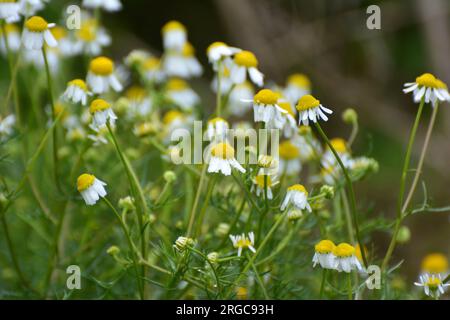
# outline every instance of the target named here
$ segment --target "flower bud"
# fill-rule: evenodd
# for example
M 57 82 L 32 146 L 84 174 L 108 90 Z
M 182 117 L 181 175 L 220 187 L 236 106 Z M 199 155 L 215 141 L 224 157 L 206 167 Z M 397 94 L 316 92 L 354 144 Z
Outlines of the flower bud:
M 195 245 L 195 241 L 191 238 L 185 237 L 180 236 L 182 237 L 178 237 L 176 241 L 175 240 L 174 248 L 180 252 L 182 252 L 189 246 L 193 246 Z
M 212 252 L 207 255 L 207 257 L 208 261 L 213 264 L 217 264 L 218 263 L 219 255 L 217 252 Z
M 128 196 L 127 197 L 121 198 L 118 203 L 119 208 L 127 210 L 135 210 L 134 200 L 132 197 Z
M 320 189 L 320 193 L 324 195 L 326 199 L 330 199 L 334 198 L 334 187 L 329 185 L 323 185 Z
M 224 237 L 228 235 L 230 229 L 230 225 L 226 223 L 220 223 L 216 229 L 215 232 L 216 235 L 220 237 Z
M 356 112 L 353 108 L 347 108 L 342 114 L 342 118 L 345 123 L 350 124 L 356 124 L 358 121 L 358 116 Z
M 110 247 L 106 250 L 107 254 L 112 255 L 110 256 L 114 256 L 120 253 L 120 248 L 114 245 Z
M 401 244 L 407 243 L 410 240 L 411 236 L 411 234 L 410 229 L 406 226 L 401 226 L 397 235 L 396 241 Z
M 169 171 L 165 171 L 163 176 L 165 181 L 168 183 L 174 183 L 172 182 L 176 181 L 177 177 L 175 173 L 175 172 L 168 170 Z
M 303 216 L 303 214 L 301 210 L 297 210 L 293 209 L 295 210 L 290 210 L 288 213 L 288 220 L 291 221 L 296 221 L 302 218 Z

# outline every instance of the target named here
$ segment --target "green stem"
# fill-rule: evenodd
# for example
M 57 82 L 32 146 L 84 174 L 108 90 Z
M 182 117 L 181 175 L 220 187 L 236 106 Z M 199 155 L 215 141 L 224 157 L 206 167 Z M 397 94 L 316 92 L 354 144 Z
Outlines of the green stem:
M 260 276 L 258 271 L 254 263 L 254 260 L 253 262 L 247 253 L 246 255 L 248 260 L 251 261 L 251 266 L 255 274 L 256 279 L 262 290 L 264 297 L 266 300 L 270 300 L 270 298 L 268 294 L 263 281 Z
M 351 242 L 353 246 L 355 242 L 355 241 L 353 233 L 353 228 L 351 216 L 349 208 L 349 205 L 347 196 L 344 190 L 341 190 L 342 199 L 344 210 L 346 220 L 347 228 L 349 239 Z M 361 251 L 363 250 L 362 246 L 361 248 L 360 246 Z
M 222 68 L 222 64 L 220 60 L 219 59 L 217 66 L 217 85 L 216 104 L 216 116 L 219 117 L 221 116 L 221 98 L 222 100 L 221 93 L 221 88 Z
M 128 245 L 131 252 L 132 257 L 135 270 L 136 279 L 139 290 L 140 298 L 144 300 L 144 291 L 143 287 L 139 273 L 138 260 L 137 262 L 136 254 L 132 240 L 127 228 L 122 219 L 120 215 L 111 203 L 107 198 L 102 198 L 102 199 L 108 206 L 113 212 L 119 221 L 125 236 L 126 236 Z
M 396 222 L 392 238 L 385 256 L 382 263 L 381 269 L 385 270 L 388 264 L 396 245 L 397 236 L 403 219 L 402 209 L 403 201 L 405 190 L 407 173 L 409 168 L 412 150 L 416 134 L 422 113 L 425 101 L 422 97 L 410 135 L 406 153 L 403 168 L 401 177 L 400 188 L 397 206 L 397 215 Z
M 353 289 L 352 291 L 352 276 L 350 272 L 347 276 L 348 282 L 348 300 L 353 300 L 352 293 Z
M 319 295 L 319 299 L 322 299 L 324 291 L 326 281 L 327 273 L 327 269 L 324 268 L 322 271 L 322 277 L 320 289 Z
M 214 187 L 216 180 L 217 176 L 213 176 L 210 180 L 208 184 L 207 191 L 205 198 L 203 201 L 203 205 L 200 211 L 199 217 L 198 220 L 197 227 L 194 234 L 194 238 L 198 237 L 202 229 L 204 217 L 205 217 L 206 210 L 208 207 L 209 203 Z
M 319 133 L 326 143 L 332 152 L 338 163 L 344 175 L 347 185 L 350 196 L 351 211 L 356 235 L 357 241 L 360 247 L 364 265 L 367 269 L 368 265 L 366 255 L 363 249 L 364 247 L 361 241 L 356 210 L 356 202 L 355 195 L 352 182 L 347 170 L 344 165 L 338 154 L 334 148 L 330 141 L 320 126 L 319 122 L 316 122 L 315 125 Z
M 197 208 L 201 192 L 203 188 L 204 181 L 206 176 L 207 165 L 203 163 L 203 166 L 198 186 L 195 198 L 194 203 L 190 212 L 189 217 L 189 221 L 187 231 L 187 237 L 190 237 L 194 223 L 195 217 L 195 215 Z

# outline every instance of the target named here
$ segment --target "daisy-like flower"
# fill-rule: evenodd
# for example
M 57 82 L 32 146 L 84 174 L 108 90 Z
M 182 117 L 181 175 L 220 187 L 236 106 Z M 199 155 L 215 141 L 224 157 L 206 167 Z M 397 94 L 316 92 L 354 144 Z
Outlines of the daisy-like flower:
M 288 138 L 292 137 L 298 130 L 297 125 L 295 118 L 296 116 L 290 103 L 286 101 L 279 101 L 277 105 L 286 112 L 281 112 L 277 113 L 272 123 L 269 123 L 269 128 L 281 129 L 284 136 Z
M 45 3 L 46 3 L 50 0 L 20 0 L 20 11 L 23 16 L 30 16 L 35 15 L 36 12 L 41 10 L 44 9 Z
M 349 273 L 353 270 L 357 270 L 362 271 L 363 269 L 360 262 L 356 256 L 356 249 L 351 245 L 347 243 L 341 243 L 334 248 L 333 253 L 335 257 L 334 262 L 334 269 L 340 272 L 344 272 Z
M 225 142 L 222 142 L 215 145 L 211 148 L 211 156 L 208 168 L 208 173 L 217 173 L 221 172 L 223 175 L 227 176 L 231 174 L 232 167 L 245 174 L 245 170 L 234 157 L 235 153 L 235 149 Z
M 109 12 L 113 12 L 118 11 L 122 9 L 122 5 L 120 1 L 121 0 L 83 0 L 82 5 L 86 8 L 91 9 L 95 9 L 99 8 Z
M 164 56 L 163 61 L 163 69 L 166 74 L 170 77 L 177 77 L 186 78 L 197 77 L 202 74 L 203 70 L 201 65 L 195 56 L 195 50 L 193 46 L 188 42 L 186 42 L 183 47 L 182 52 L 174 51 L 170 51 Z
M 293 104 L 297 103 L 300 98 L 306 95 L 311 93 L 311 83 L 308 77 L 304 74 L 296 73 L 288 77 L 285 89 L 283 90 L 283 94 L 289 102 Z
M 20 10 L 20 5 L 17 0 L 4 0 L 0 1 L 0 19 L 4 20 L 8 23 L 11 23 L 16 22 L 21 19 L 20 18 L 19 14 Z
M 227 133 L 228 128 L 229 130 L 229 125 L 227 121 L 219 116 L 208 121 L 207 126 L 207 136 L 210 142 L 211 141 L 222 141 L 226 139 Z
M 179 106 L 184 110 L 188 111 L 192 110 L 194 106 L 200 102 L 200 99 L 196 92 L 191 89 L 187 83 L 187 82 L 181 79 L 176 78 L 168 81 L 166 85 L 167 95 L 169 99 Z
M 270 175 L 268 175 L 258 174 L 258 175 L 254 177 L 252 186 L 251 191 L 255 191 L 255 192 L 258 197 L 263 196 L 264 196 L 265 190 L 265 178 L 267 181 L 267 198 L 269 199 L 273 199 L 273 196 L 272 187 L 279 183 L 277 182 L 279 181 L 273 181 Z
M 114 62 L 110 59 L 106 57 L 102 56 L 94 59 L 90 62 L 89 70 L 87 76 L 87 82 L 90 87 L 95 94 L 100 94 L 104 93 L 108 91 L 111 86 L 115 91 L 120 92 L 123 88 L 121 84 L 117 78 L 114 73 Z
M 278 106 L 279 94 L 269 89 L 262 89 L 255 95 L 253 99 L 254 121 L 257 122 L 263 122 L 267 124 L 271 122 L 276 118 L 281 117 L 280 113 L 286 113 L 288 112 Z
M 310 213 L 312 210 L 307 200 L 308 194 L 306 189 L 303 185 L 299 184 L 295 184 L 287 189 L 287 194 L 280 208 L 281 211 L 283 211 L 290 205 L 292 205 L 294 210 L 302 210 L 307 209 Z
M 6 39 L 9 51 L 16 52 L 19 50 L 21 42 L 20 37 L 20 31 L 18 27 L 14 24 L 6 24 L 4 28 L 5 29 L 6 37 L 3 34 L 3 30 L 0 30 L 0 51 L 5 54 L 6 54 L 7 50 L 7 47 L 4 40 Z
M 178 129 L 184 129 L 189 130 L 192 123 L 192 117 L 187 116 L 181 112 L 176 110 L 171 110 L 166 113 L 162 119 L 163 126 L 163 134 L 165 143 L 170 142 L 172 133 Z
M 87 205 L 93 205 L 102 197 L 106 197 L 107 193 L 104 187 L 108 184 L 98 179 L 93 175 L 86 173 L 79 176 L 77 180 L 77 188 Z
M 263 85 L 264 75 L 257 69 L 258 65 L 258 61 L 256 57 L 252 52 L 248 51 L 240 51 L 235 54 L 233 60 L 229 63 L 230 73 L 231 78 L 234 83 L 239 84 L 244 82 L 247 78 L 247 72 L 251 81 L 260 87 L 264 86 Z
M 209 62 L 213 65 L 214 70 L 217 70 L 217 66 L 219 61 L 232 56 L 242 50 L 229 46 L 223 42 L 213 42 L 207 49 L 207 54 Z
M 125 95 L 129 102 L 129 108 L 133 116 L 145 116 L 149 114 L 152 110 L 152 101 L 148 96 L 146 91 L 143 87 L 137 86 L 132 86 L 126 91 Z
M 405 83 L 403 91 L 404 93 L 408 93 L 412 92 L 413 96 L 414 102 L 419 103 L 423 98 L 425 103 L 430 103 L 434 106 L 437 101 L 448 101 L 448 92 L 444 83 L 436 78 L 432 73 L 426 73 L 416 78 L 415 82 Z
M 319 120 L 327 121 L 328 119 L 325 113 L 332 114 L 332 110 L 328 109 L 319 103 L 321 102 L 311 95 L 305 95 L 300 98 L 298 102 L 296 107 L 299 112 L 299 124 L 309 125 L 309 121 L 317 122 Z
M 159 58 L 155 57 L 150 57 L 144 61 L 143 66 L 143 74 L 145 79 L 151 82 L 161 83 L 161 82 L 165 80 L 166 76 L 164 72 L 161 67 L 161 62 Z
M 137 124 L 134 128 L 133 131 L 133 133 L 138 137 L 145 137 L 149 135 L 157 132 L 157 128 L 153 123 L 149 122 L 145 122 Z
M 177 21 L 172 20 L 165 24 L 162 29 L 162 32 L 164 48 L 168 50 L 172 50 L 181 51 L 183 47 L 187 41 L 187 33 L 186 29 L 184 25 Z
M 234 247 L 238 249 L 238 256 L 242 256 L 241 255 L 243 249 L 248 249 L 254 253 L 257 251 L 254 247 L 255 240 L 254 238 L 254 234 L 253 232 L 249 232 L 247 237 L 244 233 L 240 235 L 230 235 L 230 238 Z
M 449 270 L 449 266 L 447 257 L 444 255 L 440 253 L 431 253 L 433 254 L 428 254 L 422 261 L 421 268 L 423 273 L 434 274 L 441 274 L 442 276 L 446 276 Z
M 51 29 L 50 30 L 52 34 L 57 41 L 58 42 L 58 46 L 57 48 L 59 52 L 63 55 L 68 57 L 77 55 L 80 51 L 77 47 L 75 41 L 70 37 L 69 36 L 65 28 L 58 26 L 56 26 Z
M 91 18 L 83 20 L 81 27 L 75 34 L 77 41 L 74 49 L 78 52 L 82 52 L 93 56 L 99 55 L 102 51 L 102 48 L 111 45 L 111 38 L 108 34 L 106 30 L 100 26 L 97 20 Z
M 22 36 L 22 42 L 25 48 L 29 50 L 41 50 L 45 42 L 49 47 L 56 47 L 58 43 L 50 31 L 51 28 L 55 26 L 54 22 L 49 24 L 46 20 L 39 16 L 33 16 L 26 21 Z
M 130 68 L 138 68 L 138 69 L 144 64 L 146 60 L 153 57 L 148 51 L 141 49 L 133 49 L 124 59 L 125 65 Z
M 93 127 L 97 129 L 102 127 L 106 125 L 109 120 L 109 125 L 114 125 L 115 121 L 117 117 L 112 109 L 111 105 L 106 101 L 102 99 L 95 99 L 91 104 L 89 110 L 93 118 L 93 124 L 92 122 Z
M 222 95 L 226 95 L 230 90 L 233 86 L 233 83 L 230 77 L 230 72 L 228 68 L 224 65 L 222 65 L 220 69 L 221 69 L 220 87 Z M 211 83 L 211 87 L 214 92 L 217 93 L 218 89 L 219 82 L 218 79 L 218 73 L 216 73 Z
M 346 168 L 350 166 L 351 161 L 350 152 L 347 147 L 347 144 L 345 140 L 341 138 L 334 138 L 330 140 L 330 142 L 333 148 L 338 154 Z M 321 160 L 322 165 L 325 167 L 334 166 L 338 164 L 336 159 L 329 147 L 323 154 Z
M 437 274 L 428 275 L 430 274 L 423 274 L 419 276 L 419 282 L 414 283 L 416 286 L 423 287 L 426 295 L 435 298 L 439 298 L 441 294 L 444 294 L 446 289 L 450 284 L 443 283 L 442 278 L 440 274 L 436 275 Z
M 315 245 L 315 253 L 312 260 L 313 262 L 313 267 L 315 267 L 318 263 L 322 268 L 327 269 L 334 269 L 334 263 L 335 257 L 333 253 L 334 249 L 335 251 L 336 245 L 330 240 L 321 240 L 320 242 Z
M 80 103 L 84 106 L 87 104 L 87 99 L 90 94 L 91 96 L 91 94 L 88 89 L 86 84 L 83 80 L 79 79 L 76 79 L 69 82 L 68 82 L 66 90 L 63 95 L 63 98 L 67 101 L 69 101 L 75 104 Z
M 251 101 L 255 94 L 253 86 L 250 82 L 246 81 L 244 83 L 236 85 L 232 91 L 230 92 L 229 99 L 228 107 L 231 114 L 238 116 L 242 116 L 251 109 L 247 107 L 249 106 L 247 101 Z
M 14 115 L 12 114 L 2 118 L 0 115 L 0 139 L 3 137 L 8 136 L 12 134 L 14 125 L 15 125 L 16 119 Z
M 179 236 L 181 237 L 178 237 L 173 246 L 177 251 L 181 252 L 185 251 L 187 247 L 191 247 L 195 245 L 195 240 L 191 238 L 187 237 Z
M 280 143 L 279 148 L 280 167 L 279 168 L 281 173 L 285 174 L 289 176 L 297 175 L 301 171 L 302 165 L 300 159 L 300 148 L 289 140 L 287 140 Z

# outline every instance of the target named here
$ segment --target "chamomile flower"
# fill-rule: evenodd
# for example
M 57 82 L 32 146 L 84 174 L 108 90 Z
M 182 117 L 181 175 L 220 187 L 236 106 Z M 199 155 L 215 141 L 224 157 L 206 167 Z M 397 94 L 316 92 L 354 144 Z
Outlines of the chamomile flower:
M 426 73 L 416 78 L 415 82 L 405 83 L 403 91 L 404 93 L 408 93 L 412 92 L 413 96 L 414 102 L 419 103 L 423 98 L 425 103 L 430 103 L 434 106 L 437 101 L 444 101 L 448 100 L 448 91 L 446 90 L 446 86 L 443 82 L 439 80 L 433 75 L 429 73 Z
M 86 84 L 83 80 L 79 79 L 75 79 L 75 80 L 70 81 L 67 85 L 66 91 L 64 92 L 63 97 L 66 101 L 69 101 L 75 104 L 80 103 L 85 106 L 87 103 L 87 99 L 90 94 L 91 96 L 91 94 L 88 89 Z
M 186 78 L 197 77 L 202 74 L 203 70 L 201 65 L 195 56 L 195 50 L 193 46 L 188 42 L 186 42 L 183 47 L 182 52 L 174 51 L 170 51 L 164 56 L 163 61 L 163 69 L 166 74 L 170 77 L 177 77 Z
M 102 48 L 109 46 L 111 43 L 111 38 L 105 29 L 101 27 L 96 19 L 89 18 L 84 20 L 83 21 L 80 29 L 76 31 L 75 35 L 77 40 L 75 46 L 74 50 L 78 52 L 82 52 L 88 55 L 97 56 L 102 52 Z
M 254 234 L 253 232 L 249 232 L 247 237 L 244 233 L 240 235 L 230 235 L 230 238 L 234 247 L 238 250 L 238 256 L 241 256 L 243 248 L 244 249 L 248 249 L 254 253 L 257 251 L 254 247 L 255 241 Z
M 211 141 L 222 141 L 226 139 L 227 135 L 227 130 L 229 129 L 229 125 L 227 121 L 225 119 L 218 117 L 217 117 L 208 121 L 207 126 L 207 136 L 210 142 Z
M 44 9 L 45 3 L 46 3 L 50 0 L 21 0 L 19 1 L 20 5 L 20 11 L 23 16 L 30 16 L 35 15 L 36 12 L 41 10 Z
M 16 121 L 15 115 L 11 114 L 3 118 L 0 116 L 0 140 L 4 137 L 10 136 L 12 134 L 14 125 L 15 125 Z
M 334 269 L 334 263 L 335 257 L 333 253 L 336 247 L 336 245 L 330 240 L 321 240 L 320 242 L 315 245 L 315 253 L 312 260 L 313 262 L 313 267 L 315 267 L 318 263 L 322 268 L 327 269 Z
M 93 118 L 92 124 L 94 128 L 100 128 L 104 126 L 109 122 L 110 125 L 114 125 L 115 121 L 117 117 L 112 109 L 111 105 L 106 101 L 102 99 L 95 99 L 91 104 L 89 110 Z
M 43 54 L 40 50 L 28 50 L 23 52 L 23 59 L 25 63 L 33 66 L 37 69 L 42 70 L 45 68 L 45 62 Z M 61 57 L 58 49 L 54 47 L 55 48 L 47 48 L 46 55 L 47 53 L 47 59 L 49 66 L 50 72 L 53 74 L 57 73 L 59 69 Z
M 434 274 L 441 274 L 442 276 L 446 276 L 447 272 L 449 271 L 449 267 L 448 260 L 446 256 L 440 253 L 431 253 L 433 254 L 428 254 L 422 261 L 421 268 L 423 273 Z
M 181 236 L 177 238 L 174 245 L 173 246 L 178 252 L 182 252 L 186 250 L 189 247 L 193 247 L 195 244 L 195 240 L 191 238 Z
M 77 180 L 77 188 L 87 205 L 93 205 L 101 198 L 106 197 L 107 193 L 104 187 L 108 184 L 98 179 L 93 175 L 85 173 L 79 176 Z
M 135 125 L 133 132 L 137 137 L 145 137 L 151 134 L 156 132 L 156 126 L 152 124 L 154 123 L 148 122 L 145 122 Z
M 20 20 L 19 10 L 20 12 L 20 5 L 17 0 L 4 0 L 0 1 L 0 20 L 4 20 L 8 23 L 12 23 Z
M 290 103 L 286 101 L 279 101 L 277 105 L 286 112 L 279 112 L 271 123 L 269 123 L 269 128 L 281 129 L 284 136 L 288 138 L 292 137 L 296 133 L 298 129 L 297 127 L 297 123 L 295 119 L 296 116 Z
M 319 141 L 311 134 L 304 135 L 295 133 L 290 140 L 293 144 L 297 146 L 301 151 L 300 156 L 299 154 L 300 159 L 303 163 L 307 162 L 313 159 L 318 155 L 322 153 L 322 147 Z M 304 126 L 300 128 L 310 128 Z
M 356 255 L 356 249 L 351 245 L 347 243 L 341 243 L 334 248 L 333 253 L 335 257 L 334 262 L 334 269 L 340 272 L 344 272 L 349 273 L 353 270 L 357 270 L 362 271 L 363 269 Z
M 86 133 L 83 127 L 79 126 L 77 127 L 71 128 L 67 130 L 66 139 L 71 142 L 78 141 L 83 141 L 86 137 Z
M 279 94 L 269 89 L 262 89 L 255 95 L 253 99 L 254 121 L 257 122 L 263 122 L 267 124 L 271 122 L 276 118 L 281 116 L 280 113 L 286 113 L 288 112 L 278 106 Z
M 161 62 L 159 58 L 155 57 L 150 57 L 144 61 L 143 66 L 143 74 L 145 79 L 151 82 L 161 83 L 167 77 L 161 67 Z
M 124 58 L 125 65 L 130 68 L 136 68 L 138 69 L 142 67 L 146 60 L 153 57 L 147 50 L 139 49 L 135 49 L 131 51 L 130 51 L 128 55 Z
M 222 65 L 220 69 L 221 69 L 220 80 L 220 85 L 221 95 L 225 95 L 230 93 L 228 92 L 232 89 L 233 85 L 233 82 L 231 81 L 229 68 L 224 65 Z M 211 83 L 211 87 L 214 92 L 217 93 L 218 89 L 219 82 L 218 79 L 218 73 L 216 73 Z
M 45 43 L 50 47 L 56 47 L 58 43 L 50 31 L 50 29 L 56 25 L 53 23 L 48 24 L 46 20 L 39 16 L 33 16 L 26 21 L 22 36 L 22 42 L 25 48 L 29 50 L 41 50 Z
M 311 93 L 311 83 L 308 77 L 304 74 L 296 73 L 288 77 L 285 89 L 283 90 L 283 94 L 289 102 L 293 104 L 297 103 L 300 98 Z
M 298 102 L 296 107 L 299 113 L 299 124 L 309 125 L 309 121 L 316 122 L 319 120 L 327 121 L 329 119 L 325 113 L 332 114 L 332 110 L 328 109 L 319 103 L 321 102 L 311 95 L 305 95 L 300 98 Z
M 19 50 L 21 42 L 20 37 L 20 31 L 18 27 L 14 24 L 6 24 L 4 28 L 6 34 L 4 37 L 3 32 L 3 30 L 0 30 L 0 51 L 4 54 L 8 53 L 7 52 L 7 48 L 6 44 L 4 40 L 6 39 L 9 51 L 16 52 Z
M 228 107 L 231 114 L 238 116 L 242 116 L 251 109 L 248 106 L 248 102 L 246 101 L 250 101 L 254 98 L 255 92 L 253 86 L 250 82 L 246 81 L 245 82 L 237 85 L 235 85 L 234 89 L 230 92 L 229 99 Z
M 122 5 L 120 1 L 121 0 L 83 0 L 82 4 L 85 8 L 92 9 L 97 9 L 99 8 L 109 12 L 113 12 L 118 11 L 122 9 Z
M 239 163 L 235 158 L 235 152 L 234 148 L 229 145 L 229 144 L 225 142 L 221 142 L 213 146 L 210 151 L 211 155 L 208 168 L 208 173 L 217 173 L 221 172 L 223 175 L 227 176 L 231 174 L 231 169 L 234 168 L 243 173 L 245 173 L 245 170 Z
M 303 185 L 299 184 L 295 184 L 287 189 L 287 194 L 280 208 L 281 211 L 284 211 L 290 205 L 292 205 L 294 210 L 303 210 L 307 209 L 310 213 L 312 210 L 307 200 L 308 194 L 306 189 Z
M 264 182 L 267 181 L 267 198 L 269 199 L 273 199 L 273 196 L 272 187 L 279 183 L 274 179 L 272 179 L 270 175 L 267 175 L 259 174 L 253 178 L 253 184 L 251 190 L 255 192 L 258 197 L 264 196 L 266 183 Z
M 87 76 L 87 82 L 89 86 L 95 94 L 100 94 L 104 93 L 108 91 L 110 87 L 114 90 L 118 92 L 122 90 L 123 88 L 121 84 L 117 78 L 114 73 L 114 63 L 111 59 L 101 56 L 94 59 L 90 62 L 89 70 Z
M 258 61 L 256 57 L 252 52 L 248 51 L 240 51 L 234 55 L 233 59 L 230 63 L 230 76 L 233 82 L 237 84 L 243 83 L 247 78 L 247 72 L 251 81 L 260 87 L 264 86 L 263 85 L 264 75 L 257 69 L 258 65 Z
M 289 140 L 287 140 L 280 143 L 279 148 L 279 160 L 280 166 L 279 168 L 281 173 L 290 176 L 297 175 L 301 171 L 302 165 L 300 159 L 300 148 Z
M 436 275 L 437 274 L 428 275 L 430 274 L 423 274 L 419 276 L 419 282 L 414 283 L 416 286 L 423 287 L 426 295 L 435 298 L 439 298 L 441 294 L 444 294 L 446 289 L 450 284 L 443 283 L 442 278 L 440 274 Z
M 181 51 L 183 47 L 187 41 L 187 32 L 185 26 L 179 22 L 173 20 L 165 24 L 162 29 L 163 42 L 164 48 L 168 50 L 172 50 Z
M 166 85 L 167 97 L 184 110 L 188 111 L 192 110 L 194 106 L 200 102 L 200 99 L 196 92 L 192 90 L 189 86 L 186 81 L 181 79 L 175 78 L 168 81 Z
M 181 112 L 176 110 L 170 110 L 164 115 L 162 119 L 163 126 L 163 133 L 165 142 L 169 142 L 171 140 L 171 136 L 174 131 L 178 129 L 184 129 L 188 130 L 190 125 L 191 125 L 192 119 L 191 117 L 187 116 Z
M 149 115 L 152 110 L 152 101 L 143 87 L 137 86 L 132 86 L 126 91 L 125 95 L 129 102 L 129 109 L 133 116 L 144 116 Z
M 73 56 L 79 53 L 79 51 L 74 40 L 69 36 L 65 28 L 58 26 L 56 26 L 51 29 L 50 30 L 55 39 L 57 40 L 58 44 L 58 50 L 62 55 L 67 56 Z
M 242 51 L 240 49 L 228 46 L 228 45 L 223 42 L 213 42 L 207 49 L 207 54 L 209 62 L 213 65 L 214 70 L 217 70 L 217 66 L 219 61 L 224 59 L 230 57 L 240 51 Z
M 341 138 L 334 138 L 330 140 L 332 146 L 339 156 L 345 167 L 348 168 L 351 164 L 351 158 L 349 149 L 347 148 L 347 144 L 345 140 Z M 327 148 L 322 157 L 321 162 L 324 167 L 334 166 L 338 164 L 336 159 L 330 148 Z

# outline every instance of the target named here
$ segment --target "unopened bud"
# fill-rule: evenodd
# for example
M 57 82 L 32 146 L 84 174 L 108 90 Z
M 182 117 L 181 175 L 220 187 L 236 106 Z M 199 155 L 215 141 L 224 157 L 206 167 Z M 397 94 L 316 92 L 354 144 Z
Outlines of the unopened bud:
M 342 118 L 345 123 L 350 124 L 354 124 L 358 122 L 358 116 L 356 112 L 353 108 L 347 108 L 342 114 Z

